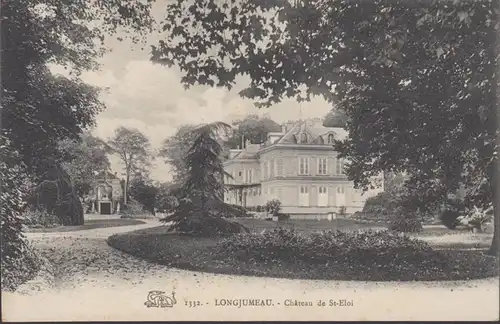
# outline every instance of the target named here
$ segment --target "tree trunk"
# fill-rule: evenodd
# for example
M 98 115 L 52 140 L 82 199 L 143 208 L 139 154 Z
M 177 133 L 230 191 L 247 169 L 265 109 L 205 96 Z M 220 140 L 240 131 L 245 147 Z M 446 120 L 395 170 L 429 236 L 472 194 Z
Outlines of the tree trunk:
M 493 206 L 494 218 L 493 222 L 494 230 L 492 243 L 487 253 L 487 254 L 492 255 L 499 256 L 499 247 L 500 243 L 499 239 L 500 217 L 500 187 L 499 189 L 500 182 L 497 177 L 500 176 L 498 169 L 500 165 L 498 158 L 493 162 L 493 176 L 491 180 L 492 195 L 493 201 Z

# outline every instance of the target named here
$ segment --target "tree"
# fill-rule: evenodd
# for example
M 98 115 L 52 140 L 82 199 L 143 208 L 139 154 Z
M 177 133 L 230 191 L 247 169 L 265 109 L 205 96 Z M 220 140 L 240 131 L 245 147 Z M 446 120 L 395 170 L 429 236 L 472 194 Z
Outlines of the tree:
M 21 282 L 15 282 L 13 286 L 4 284 L 12 274 L 16 276 L 33 265 L 25 260 L 30 252 L 22 236 L 19 205 L 26 203 L 27 195 L 34 187 L 39 186 L 52 167 L 46 160 L 58 156 L 58 144 L 61 139 L 77 139 L 82 131 L 93 124 L 95 116 L 104 106 L 98 99 L 99 89 L 84 84 L 79 77 L 80 72 L 97 68 L 97 59 L 104 51 L 103 43 L 105 35 L 113 35 L 118 27 L 127 31 L 150 31 L 152 20 L 149 14 L 151 2 L 122 0 L 110 3 L 101 1 L 25 0 L 1 0 L 0 41 L 2 45 L 1 62 L 1 75 L 2 87 L 0 96 L 2 133 L 2 175 L 1 209 L 2 225 L 2 287 L 14 288 Z M 71 77 L 54 76 L 47 67 L 51 63 L 62 65 L 74 72 Z M 3 150 L 14 153 L 15 157 L 5 165 Z M 21 179 L 28 179 L 29 188 L 20 188 Z M 91 27 L 88 22 L 102 21 L 103 26 Z M 4 248 L 17 253 L 5 252 Z
M 150 151 L 151 147 L 149 139 L 137 129 L 131 129 L 121 126 L 115 130 L 115 134 L 107 143 L 109 151 L 118 155 L 125 167 L 125 171 L 124 200 L 124 204 L 127 204 L 127 200 L 130 183 L 130 179 L 135 173 L 146 174 L 150 165 L 150 160 L 152 156 Z
M 235 149 L 239 147 L 242 148 L 243 141 L 250 140 L 250 142 L 256 144 L 264 142 L 269 132 L 281 132 L 281 126 L 269 118 L 261 118 L 257 115 L 250 115 L 241 120 L 237 120 L 233 122 L 233 131 L 231 135 L 225 143 L 230 149 Z
M 146 210 L 155 216 L 155 211 L 156 201 L 159 190 L 159 188 L 153 184 L 151 180 L 142 177 L 138 177 L 133 179 L 130 186 L 130 195 L 132 199 L 143 205 Z
M 181 126 L 174 135 L 165 139 L 160 150 L 158 155 L 164 158 L 166 162 L 172 166 L 172 172 L 174 176 L 174 182 L 181 183 L 183 178 L 186 173 L 185 160 L 184 158 L 195 140 L 195 134 L 193 131 L 199 126 L 188 124 Z
M 162 220 L 166 222 L 174 222 L 170 229 L 197 236 L 212 236 L 240 232 L 246 229 L 242 225 L 225 220 L 224 217 L 228 217 L 237 212 L 232 206 L 225 204 L 223 198 L 224 191 L 223 176 L 228 175 L 224 170 L 223 163 L 221 159 L 222 147 L 218 140 L 219 133 L 229 130 L 230 126 L 221 122 L 201 126 L 192 131 L 195 139 L 191 147 L 185 156 L 186 175 L 180 187 L 173 192 L 178 201 L 178 205 L 174 208 L 173 213 Z
M 209 0 L 200 0 L 193 3 L 181 1 L 170 4 L 164 29 L 169 36 L 152 49 L 152 60 L 164 64 L 176 64 L 185 72 L 182 81 L 188 88 L 192 83 L 231 88 L 237 74 L 250 75 L 251 85 L 239 94 L 258 100 L 257 106 L 269 106 L 285 97 L 307 100 L 314 95 L 320 95 L 347 114 L 348 141 L 336 145 L 342 156 L 351 160 L 345 171 L 358 187 L 367 188 L 371 176 L 382 172 L 405 172 L 409 178 L 406 184 L 408 191 L 406 206 L 417 210 L 432 208 L 461 185 L 469 189 L 467 195 L 468 205 L 484 207 L 493 202 L 496 226 L 489 254 L 498 254 L 500 201 L 498 185 L 498 132 L 496 103 L 499 98 L 494 89 L 499 85 L 495 75 L 498 49 L 494 46 L 499 25 L 494 1 L 465 2 L 415 1 L 390 1 L 382 0 L 363 2 L 324 0 L 294 1 L 248 1 L 219 3 Z M 189 28 L 194 21 L 204 21 L 198 29 Z M 300 89 L 306 87 L 305 95 Z
M 93 136 L 89 133 L 84 133 L 78 141 L 67 139 L 60 141 L 59 145 L 59 149 L 62 153 L 62 166 L 68 173 L 79 197 L 84 198 L 94 186 L 95 176 L 98 172 L 109 169 L 110 163 L 106 151 L 106 144 L 101 140 Z
M 162 213 L 168 213 L 172 211 L 178 204 L 177 198 L 175 197 L 174 192 L 175 189 L 179 188 L 179 185 L 174 184 L 170 183 L 162 183 L 158 185 L 158 192 L 156 197 L 155 206 L 158 211 Z

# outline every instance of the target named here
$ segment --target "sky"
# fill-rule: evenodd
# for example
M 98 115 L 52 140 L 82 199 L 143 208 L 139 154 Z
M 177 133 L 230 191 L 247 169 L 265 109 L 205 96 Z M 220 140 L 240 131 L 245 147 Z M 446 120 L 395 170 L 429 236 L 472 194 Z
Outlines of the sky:
M 101 99 L 106 106 L 105 110 L 97 116 L 95 129 L 91 130 L 93 134 L 103 139 L 107 139 L 112 136 L 116 128 L 122 126 L 139 129 L 150 139 L 153 149 L 158 149 L 166 138 L 174 134 L 182 124 L 195 124 L 219 121 L 231 122 L 233 120 L 242 118 L 249 114 L 265 115 L 279 123 L 300 118 L 317 117 L 324 117 L 332 107 L 320 97 L 313 98 L 311 102 L 298 103 L 294 100 L 287 100 L 268 108 L 256 108 L 251 100 L 241 98 L 237 93 L 248 85 L 248 79 L 241 77 L 232 90 L 197 86 L 185 90 L 181 82 L 182 73 L 175 67 L 167 67 L 152 63 L 149 59 L 149 45 L 153 45 L 164 36 L 160 35 L 149 35 L 146 46 L 125 40 L 120 42 L 114 38 L 108 38 L 105 45 L 111 50 L 98 61 L 102 65 L 98 71 L 84 73 L 82 79 L 87 83 L 108 89 L 101 94 Z M 150 177 L 157 181 L 170 181 L 172 177 L 170 167 L 160 159 L 155 159 Z M 111 156 L 112 169 L 120 174 L 124 171 L 117 157 Z M 164 5 L 156 5 L 153 13 L 157 18 L 161 18 Z M 54 67 L 54 73 L 63 72 Z

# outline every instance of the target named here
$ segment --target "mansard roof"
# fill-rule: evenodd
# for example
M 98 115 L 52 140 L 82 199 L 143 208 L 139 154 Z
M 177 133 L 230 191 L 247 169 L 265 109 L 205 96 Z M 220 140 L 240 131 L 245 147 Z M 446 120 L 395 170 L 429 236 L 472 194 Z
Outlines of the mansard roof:
M 347 132 L 343 128 L 337 127 L 327 127 L 323 126 L 323 121 L 320 119 L 310 119 L 308 120 L 300 121 L 290 128 L 281 139 L 277 141 L 277 144 L 320 144 L 327 143 L 325 138 L 321 137 L 326 136 L 332 133 L 337 140 L 342 140 L 347 136 Z M 307 135 L 307 143 L 300 143 L 302 133 Z

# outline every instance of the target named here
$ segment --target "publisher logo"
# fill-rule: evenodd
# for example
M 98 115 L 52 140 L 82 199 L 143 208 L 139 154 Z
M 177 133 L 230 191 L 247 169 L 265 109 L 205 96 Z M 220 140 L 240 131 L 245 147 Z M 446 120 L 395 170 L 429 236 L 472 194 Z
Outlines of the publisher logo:
M 172 292 L 171 297 L 164 294 L 166 293 L 162 291 L 150 291 L 147 297 L 147 301 L 144 303 L 146 307 L 151 308 L 149 307 L 164 308 L 172 308 L 177 302 L 175 296 L 175 292 Z

